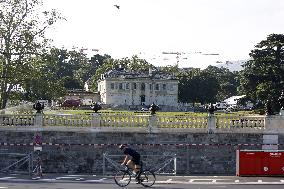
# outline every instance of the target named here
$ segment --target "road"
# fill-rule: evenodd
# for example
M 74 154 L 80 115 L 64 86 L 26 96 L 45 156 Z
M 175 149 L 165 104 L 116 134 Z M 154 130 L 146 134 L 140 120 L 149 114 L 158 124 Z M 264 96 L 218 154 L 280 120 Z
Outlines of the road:
M 225 176 L 162 176 L 158 175 L 157 180 L 153 188 L 160 189 L 223 189 L 221 188 L 236 189 L 282 189 L 284 185 L 284 177 L 247 177 Z M 32 177 L 28 175 L 10 174 L 0 174 L 0 189 L 72 189 L 87 189 L 91 188 L 106 189 L 114 189 L 120 188 L 114 182 L 112 176 L 88 175 L 73 175 L 69 174 L 63 175 L 45 174 L 43 178 Z M 127 188 L 144 188 L 144 187 L 132 181 Z
M 96 183 L 92 184 L 88 183 L 43 183 L 38 182 L 24 183 L 15 183 L 7 182 L 1 183 L 0 181 L 0 189 L 116 189 L 120 188 L 113 183 L 113 184 L 100 184 Z M 260 189 L 283 189 L 283 185 L 244 185 L 238 184 L 234 185 L 226 184 L 157 184 L 152 187 L 154 189 L 225 189 Z M 134 184 L 131 183 L 128 187 L 124 187 L 127 189 L 129 188 L 138 189 L 144 188 L 143 186 Z

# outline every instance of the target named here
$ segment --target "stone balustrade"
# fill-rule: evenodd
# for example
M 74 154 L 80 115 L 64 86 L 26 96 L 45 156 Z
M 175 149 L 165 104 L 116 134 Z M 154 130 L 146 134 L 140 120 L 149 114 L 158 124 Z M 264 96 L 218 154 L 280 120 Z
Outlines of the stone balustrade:
M 39 127 L 48 128 L 46 127 L 75 128 L 112 129 L 129 129 L 133 128 L 151 132 L 161 132 L 165 131 L 168 132 L 173 131 L 192 132 L 211 133 L 234 132 L 249 133 L 262 132 L 275 133 L 280 132 L 284 133 L 284 116 L 279 115 L 271 116 L 251 116 L 229 115 L 213 115 L 209 114 L 208 116 L 180 115 L 175 116 L 161 115 L 131 115 L 126 114 L 122 115 L 118 114 L 106 114 L 94 113 L 89 115 L 87 114 L 74 115 L 68 114 L 45 114 L 37 113 L 34 115 L 16 115 L 0 114 L 0 127 L 21 127 L 25 126 L 34 127 Z
M 35 115 L 17 114 L 0 114 L 0 126 L 7 126 L 11 127 L 24 126 L 33 126 L 35 123 Z

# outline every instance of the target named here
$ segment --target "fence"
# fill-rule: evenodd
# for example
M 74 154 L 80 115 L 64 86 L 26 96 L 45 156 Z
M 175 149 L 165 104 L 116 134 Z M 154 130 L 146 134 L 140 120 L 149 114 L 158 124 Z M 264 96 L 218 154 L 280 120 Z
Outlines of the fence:
M 109 130 L 118 129 L 138 129 L 146 130 L 150 132 L 170 131 L 195 132 L 208 132 L 210 133 L 219 132 L 284 132 L 283 124 L 284 126 L 284 116 L 279 115 L 271 116 L 262 116 L 220 115 L 215 115 L 209 114 L 208 116 L 180 115 L 173 116 L 163 115 L 143 115 L 111 114 L 97 114 L 99 113 L 76 115 L 52 114 L 41 114 L 37 113 L 36 115 L 14 115 L 0 114 L 0 128 L 16 128 L 24 126 L 48 128 L 52 127 L 69 128 L 111 129 Z
M 0 173 L 25 173 L 31 175 L 33 164 L 33 154 L 31 153 L 27 154 L 17 153 L 0 153 L 0 159 L 2 160 L 0 166 Z

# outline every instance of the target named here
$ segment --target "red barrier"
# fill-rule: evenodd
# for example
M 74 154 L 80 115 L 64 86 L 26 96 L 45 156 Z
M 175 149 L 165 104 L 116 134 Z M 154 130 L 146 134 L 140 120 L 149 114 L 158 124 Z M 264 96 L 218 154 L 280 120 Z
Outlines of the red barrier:
M 242 150 L 237 150 L 236 172 L 237 177 L 238 176 L 283 176 L 284 174 L 284 151 L 274 150 L 264 151 Z

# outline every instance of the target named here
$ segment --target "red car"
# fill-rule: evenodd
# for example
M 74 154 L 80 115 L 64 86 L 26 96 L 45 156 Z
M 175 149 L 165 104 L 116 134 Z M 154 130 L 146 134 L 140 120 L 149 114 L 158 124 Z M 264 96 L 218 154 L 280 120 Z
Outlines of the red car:
M 81 100 L 79 99 L 75 100 L 73 99 L 68 99 L 70 100 L 66 100 L 62 103 L 62 107 L 79 107 L 81 104 Z

